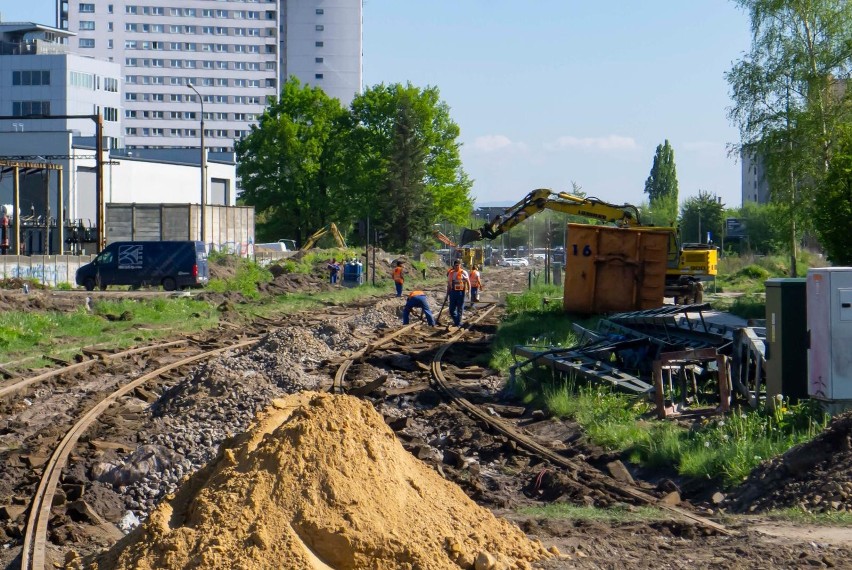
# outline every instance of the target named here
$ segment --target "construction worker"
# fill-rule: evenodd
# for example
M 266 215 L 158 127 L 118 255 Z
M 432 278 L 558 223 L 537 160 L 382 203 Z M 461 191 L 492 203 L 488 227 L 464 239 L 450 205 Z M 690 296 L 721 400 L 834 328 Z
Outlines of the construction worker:
M 342 266 L 337 262 L 336 258 L 332 258 L 331 262 L 328 265 L 330 283 L 335 285 L 338 281 L 338 275 Z
M 427 297 L 423 291 L 416 290 L 409 293 L 403 312 L 402 320 L 404 325 L 409 324 L 409 318 L 411 310 L 415 308 L 420 308 L 424 315 L 429 326 L 435 326 L 435 320 L 429 306 Z
M 473 307 L 473 303 L 479 301 L 479 292 L 482 288 L 481 274 L 477 265 L 473 265 L 469 276 L 470 288 L 470 297 L 471 307 Z
M 399 259 L 396 263 L 392 273 L 392 277 L 395 284 L 396 292 L 396 296 L 401 298 L 404 281 L 403 273 L 404 275 L 403 262 Z
M 470 287 L 469 275 L 461 266 L 461 259 L 455 259 L 453 266 L 448 272 L 447 293 L 449 304 L 449 312 L 456 327 L 461 327 L 466 294 Z

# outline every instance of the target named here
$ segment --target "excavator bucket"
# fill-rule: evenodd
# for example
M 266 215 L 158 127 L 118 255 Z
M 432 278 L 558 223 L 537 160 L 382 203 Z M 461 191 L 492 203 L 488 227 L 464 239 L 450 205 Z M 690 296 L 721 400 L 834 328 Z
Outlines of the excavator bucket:
M 482 234 L 480 230 L 476 229 L 465 228 L 462 233 L 459 245 L 464 245 L 476 241 L 482 240 Z

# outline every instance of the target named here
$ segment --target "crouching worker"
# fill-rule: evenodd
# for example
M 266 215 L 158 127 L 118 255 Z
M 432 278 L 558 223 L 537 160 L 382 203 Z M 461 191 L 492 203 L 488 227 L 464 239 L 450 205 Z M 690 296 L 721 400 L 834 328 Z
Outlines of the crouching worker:
M 409 324 L 410 311 L 415 308 L 420 308 L 425 316 L 427 323 L 431 326 L 435 326 L 435 320 L 429 306 L 427 297 L 423 291 L 416 290 L 409 293 L 403 312 L 402 320 L 404 325 Z

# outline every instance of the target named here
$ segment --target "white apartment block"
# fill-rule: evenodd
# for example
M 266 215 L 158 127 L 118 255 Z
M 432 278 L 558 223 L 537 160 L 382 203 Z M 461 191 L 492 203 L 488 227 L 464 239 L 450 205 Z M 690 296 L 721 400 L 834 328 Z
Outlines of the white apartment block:
M 362 87 L 362 0 L 57 0 L 58 27 L 78 34 L 70 46 L 76 53 L 87 54 L 122 65 L 124 146 L 128 148 L 199 147 L 201 110 L 203 106 L 205 144 L 212 151 L 232 151 L 234 140 L 246 135 L 288 75 L 295 75 L 304 83 L 319 87 L 346 105 Z M 189 84 L 201 94 L 201 101 Z

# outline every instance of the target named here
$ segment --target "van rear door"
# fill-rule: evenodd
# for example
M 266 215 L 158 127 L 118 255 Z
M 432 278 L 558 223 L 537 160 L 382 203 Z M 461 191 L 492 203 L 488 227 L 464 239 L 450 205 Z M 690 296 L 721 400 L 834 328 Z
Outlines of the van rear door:
M 199 284 L 206 284 L 209 279 L 209 268 L 207 256 L 206 247 L 204 243 L 200 241 L 195 241 L 195 261 L 197 268 L 197 273 L 196 282 Z

